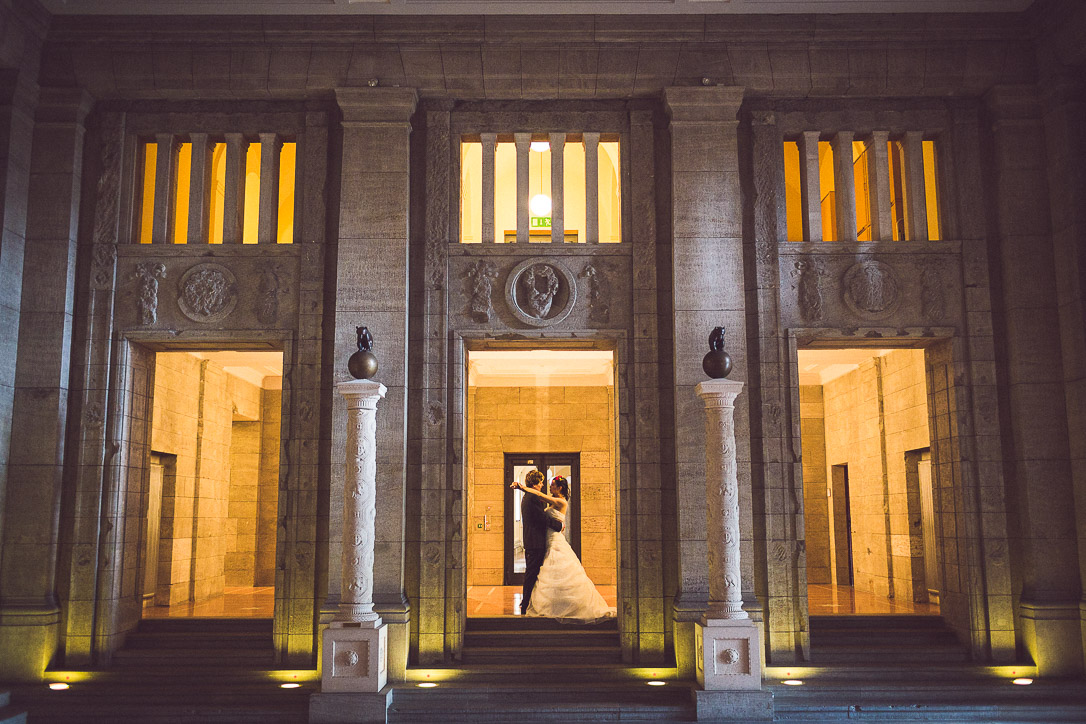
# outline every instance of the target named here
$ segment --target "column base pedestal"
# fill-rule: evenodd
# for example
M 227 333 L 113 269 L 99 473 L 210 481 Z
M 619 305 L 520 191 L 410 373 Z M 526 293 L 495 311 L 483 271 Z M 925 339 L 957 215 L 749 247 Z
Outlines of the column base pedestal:
M 309 705 L 309 724 L 385 724 L 387 720 L 387 711 L 392 699 L 392 687 L 386 687 L 383 691 L 363 693 L 339 692 L 318 692 L 311 695 Z
M 357 693 L 376 693 L 381 691 L 387 683 L 387 627 L 382 623 L 373 628 L 367 623 L 360 625 L 333 623 L 323 634 L 322 674 L 321 693 L 325 694 L 346 692 Z
M 757 691 L 762 689 L 759 629 L 754 622 L 749 619 L 707 619 L 695 625 L 696 662 L 698 683 L 707 691 Z
M 701 722 L 748 722 L 773 720 L 773 692 L 760 690 L 750 691 L 715 691 L 693 690 L 692 695 L 696 709 L 696 721 Z

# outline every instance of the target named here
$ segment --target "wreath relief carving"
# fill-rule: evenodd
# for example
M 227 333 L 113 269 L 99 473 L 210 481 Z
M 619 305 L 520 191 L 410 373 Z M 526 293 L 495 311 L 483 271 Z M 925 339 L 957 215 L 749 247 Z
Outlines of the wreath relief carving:
M 506 300 L 515 316 L 521 321 L 532 326 L 548 326 L 562 321 L 569 315 L 575 303 L 577 294 L 576 282 L 571 272 L 557 261 L 541 259 L 529 259 L 517 265 L 508 275 L 506 285 Z
M 230 314 L 237 304 L 237 284 L 236 279 L 230 270 L 218 264 L 207 263 L 197 265 L 189 269 L 181 278 L 178 304 L 181 310 L 188 318 L 198 322 L 213 322 L 221 320 Z
M 857 316 L 873 319 L 883 319 L 892 315 L 897 309 L 900 301 L 899 286 L 892 268 L 883 262 L 872 260 L 857 262 L 845 272 L 842 285 L 843 299 L 847 307 Z

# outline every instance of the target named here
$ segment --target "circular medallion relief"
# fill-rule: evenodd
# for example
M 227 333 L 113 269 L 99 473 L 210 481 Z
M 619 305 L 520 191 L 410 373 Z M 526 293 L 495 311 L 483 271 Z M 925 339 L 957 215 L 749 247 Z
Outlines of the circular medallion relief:
M 843 299 L 849 310 L 858 316 L 870 319 L 884 319 L 894 314 L 900 303 L 899 285 L 892 268 L 883 262 L 871 260 L 857 262 L 845 272 L 842 285 Z
M 229 315 L 237 305 L 237 283 L 234 274 L 224 266 L 212 263 L 194 265 L 180 278 L 178 304 L 182 312 L 193 321 L 209 323 L 218 321 Z
M 506 282 L 506 299 L 513 313 L 520 321 L 533 326 L 549 326 L 562 321 L 570 314 L 576 300 L 576 286 L 574 276 L 560 263 L 537 258 L 524 261 L 516 266 L 510 273 Z

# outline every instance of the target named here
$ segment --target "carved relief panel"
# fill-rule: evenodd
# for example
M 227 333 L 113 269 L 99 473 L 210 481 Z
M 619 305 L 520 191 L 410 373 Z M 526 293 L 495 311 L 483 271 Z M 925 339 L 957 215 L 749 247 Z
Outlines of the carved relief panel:
M 209 254 L 206 248 L 201 250 L 122 245 L 118 250 L 118 282 L 115 322 L 119 329 L 272 329 L 293 327 L 296 320 L 299 258 L 302 248 L 259 249 L 259 253 L 235 249 Z
M 892 250 L 877 249 L 872 245 L 841 245 L 829 250 L 821 243 L 816 251 L 811 244 L 780 244 L 780 285 L 782 322 L 789 327 L 829 327 L 842 329 L 872 327 L 916 328 L 960 325 L 962 312 L 961 262 L 956 243 L 944 242 L 936 252 L 930 244 L 918 245 L 895 243 Z

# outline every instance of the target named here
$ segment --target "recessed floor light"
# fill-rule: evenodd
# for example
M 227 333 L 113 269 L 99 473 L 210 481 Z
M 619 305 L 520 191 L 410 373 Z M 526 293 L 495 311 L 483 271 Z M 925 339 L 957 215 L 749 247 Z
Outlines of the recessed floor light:
M 62 682 L 54 682 L 49 684 L 49 689 L 57 691 L 66 690 L 70 688 L 69 684 Z
M 1034 682 L 1032 678 L 1017 678 L 1012 680 L 1012 683 L 1016 685 L 1022 685 L 1020 686 L 1030 685 Z
M 284 683 L 280 685 L 280 688 L 287 689 L 292 689 L 299 688 L 301 685 L 298 683 Z
M 647 684 L 651 686 L 665 686 L 667 682 L 656 680 L 651 680 L 653 681 L 648 681 Z
M 417 684 L 417 687 L 422 688 L 433 688 L 437 686 L 437 684 L 433 682 L 422 682 Z
M 784 680 L 781 683 L 785 685 L 792 686 L 800 686 L 804 683 L 802 680 L 792 679 Z

